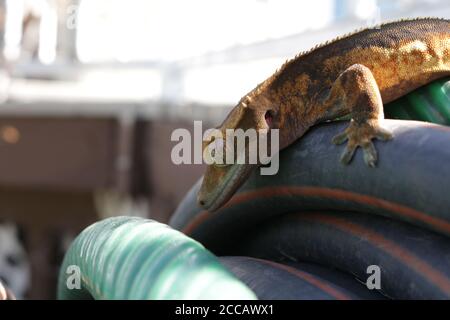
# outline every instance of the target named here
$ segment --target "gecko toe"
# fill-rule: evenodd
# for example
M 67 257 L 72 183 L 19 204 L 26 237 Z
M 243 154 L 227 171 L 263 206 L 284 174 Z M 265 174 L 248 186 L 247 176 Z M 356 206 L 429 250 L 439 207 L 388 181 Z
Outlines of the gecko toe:
M 386 129 L 380 127 L 378 128 L 377 129 L 377 133 L 376 131 L 375 137 L 380 140 L 385 141 L 393 139 L 393 135 L 392 132 Z
M 332 139 L 332 143 L 336 145 L 338 145 L 343 144 L 347 139 L 348 141 L 348 136 L 346 132 L 345 132 L 338 134 L 333 137 Z
M 363 145 L 363 155 L 364 161 L 368 167 L 374 167 L 376 166 L 377 158 L 377 153 L 376 149 L 371 141 L 369 141 Z
M 352 159 L 356 149 L 356 145 L 350 144 L 348 144 L 345 149 L 341 156 L 341 163 L 345 164 L 349 164 Z

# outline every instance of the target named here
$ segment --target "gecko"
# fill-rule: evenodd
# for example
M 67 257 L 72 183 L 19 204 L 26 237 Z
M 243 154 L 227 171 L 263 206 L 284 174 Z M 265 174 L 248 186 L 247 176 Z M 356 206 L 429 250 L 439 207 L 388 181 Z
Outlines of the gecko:
M 314 125 L 344 116 L 350 116 L 349 125 L 345 130 L 334 137 L 330 143 L 339 144 L 347 143 L 340 159 L 343 164 L 349 163 L 358 147 L 362 148 L 364 162 L 370 167 L 376 167 L 378 156 L 372 140 L 377 139 L 384 141 L 394 138 L 392 132 L 383 127 L 384 114 L 383 105 L 401 97 L 418 88 L 440 78 L 450 75 L 450 20 L 437 18 L 414 18 L 385 23 L 373 28 L 359 30 L 319 45 L 306 52 L 302 52 L 286 62 L 272 75 L 243 97 L 231 111 L 218 129 L 223 132 L 227 129 L 279 130 L 279 150 L 285 148 L 300 138 Z M 198 204 L 206 210 L 212 212 L 224 205 L 247 179 L 254 168 L 261 164 L 208 165 L 197 197 Z M 204 148 L 216 141 L 214 136 L 204 139 Z

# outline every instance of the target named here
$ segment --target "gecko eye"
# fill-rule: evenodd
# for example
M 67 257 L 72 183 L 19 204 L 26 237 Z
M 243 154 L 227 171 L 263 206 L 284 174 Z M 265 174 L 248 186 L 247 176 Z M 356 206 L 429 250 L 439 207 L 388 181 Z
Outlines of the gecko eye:
M 267 112 L 266 110 L 265 116 L 265 120 L 268 126 L 271 127 L 271 126 L 273 122 L 273 112 L 272 110 L 268 110 Z

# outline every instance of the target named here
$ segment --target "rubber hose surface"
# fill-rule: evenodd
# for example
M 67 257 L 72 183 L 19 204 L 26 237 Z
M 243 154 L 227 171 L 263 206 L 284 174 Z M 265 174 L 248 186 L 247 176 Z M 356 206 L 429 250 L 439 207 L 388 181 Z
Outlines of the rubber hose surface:
M 367 271 L 369 266 L 377 266 L 380 270 L 380 277 L 381 292 L 390 298 L 403 299 L 450 299 L 450 238 L 408 224 L 369 214 L 344 212 L 302 212 L 272 219 L 254 229 L 240 241 L 242 245 L 235 249 L 236 254 L 248 255 L 285 263 L 289 261 L 304 261 L 320 264 L 352 274 L 364 284 L 370 275 Z
M 257 295 L 259 299 L 268 300 L 276 299 L 293 300 L 347 300 L 370 299 L 384 299 L 384 297 L 375 290 L 371 291 L 352 277 L 335 269 L 326 268 L 315 264 L 299 263 L 280 264 L 273 261 L 239 256 L 241 257 L 221 257 L 220 261 L 241 280 L 249 286 Z
M 384 125 L 394 132 L 394 139 L 388 142 L 373 141 L 380 155 L 376 168 L 368 168 L 363 161 L 361 149 L 357 151 L 350 165 L 344 166 L 339 161 L 339 157 L 344 147 L 331 144 L 332 137 L 345 129 L 348 122 L 334 122 L 317 126 L 311 130 L 301 139 L 280 153 L 280 161 L 279 172 L 273 176 L 261 176 L 256 169 L 249 179 L 223 208 L 214 213 L 201 210 L 196 204 L 196 197 L 201 181 L 196 184 L 181 203 L 171 220 L 170 225 L 194 237 L 216 253 L 221 251 L 223 244 L 268 218 L 288 213 L 312 210 L 334 210 L 355 211 L 387 216 L 394 219 L 408 222 L 445 235 L 450 235 L 450 199 L 448 195 L 450 176 L 450 171 L 446 164 L 450 163 L 450 128 L 422 122 L 393 120 L 385 120 Z

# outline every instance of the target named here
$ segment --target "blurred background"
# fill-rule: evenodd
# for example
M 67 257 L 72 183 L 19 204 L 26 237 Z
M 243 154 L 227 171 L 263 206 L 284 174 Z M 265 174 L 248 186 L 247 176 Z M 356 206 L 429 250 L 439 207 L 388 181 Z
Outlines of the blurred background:
M 203 165 L 173 165 L 170 158 L 171 149 L 175 143 L 170 141 L 170 133 L 177 128 L 193 129 L 193 120 L 204 120 L 203 129 L 219 124 L 229 109 L 246 93 L 270 75 L 288 58 L 321 42 L 362 27 L 371 27 L 378 23 L 403 17 L 434 16 L 450 18 L 450 2 L 446 0 L 324 0 L 306 1 L 284 0 L 188 0 L 0 0 L 0 277 L 19 298 L 54 299 L 58 269 L 65 251 L 72 240 L 83 228 L 101 218 L 117 215 L 136 215 L 166 222 L 185 193 L 203 172 Z

